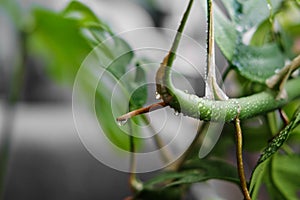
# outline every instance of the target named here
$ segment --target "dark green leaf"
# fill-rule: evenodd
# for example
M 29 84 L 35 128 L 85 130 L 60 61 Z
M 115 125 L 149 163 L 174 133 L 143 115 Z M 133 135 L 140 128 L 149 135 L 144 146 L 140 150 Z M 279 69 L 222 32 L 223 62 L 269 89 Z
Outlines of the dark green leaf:
M 219 160 L 200 159 L 197 159 L 189 161 L 183 166 L 183 170 L 187 170 L 196 169 L 203 171 L 197 175 L 199 176 L 187 176 L 172 183 L 169 185 L 186 184 L 205 181 L 211 179 L 217 179 L 229 181 L 234 183 L 239 184 L 239 179 L 237 173 L 237 171 L 235 167 L 223 161 Z
M 285 58 L 280 51 L 277 44 L 267 44 L 261 47 L 248 46 L 241 44 L 237 46 L 236 53 L 234 57 L 232 62 L 238 70 L 240 74 L 250 80 L 264 84 L 266 79 L 275 74 L 277 69 L 281 69 L 284 65 Z
M 159 188 L 155 190 L 148 189 L 146 188 L 136 195 L 135 199 L 142 200 L 153 200 L 157 199 L 170 200 L 180 200 L 182 199 L 182 195 L 184 191 L 183 188 L 177 187 L 172 187 L 168 188 L 160 189 Z
M 165 187 L 167 188 L 179 185 L 191 184 L 193 183 L 206 181 L 212 179 L 217 179 L 229 181 L 234 183 L 239 184 L 239 180 L 236 169 L 235 167 L 223 161 L 217 160 L 199 159 L 194 160 L 190 160 L 183 166 L 182 171 L 176 172 L 170 172 L 164 173 L 151 180 L 145 184 L 145 188 L 150 188 L 152 189 L 157 188 L 161 189 Z
M 265 149 L 262 154 L 258 162 L 259 163 L 263 162 L 273 155 L 274 153 L 278 151 L 278 150 L 284 143 L 288 138 L 293 129 L 297 127 L 300 123 L 300 108 L 299 108 L 294 115 L 294 116 L 288 125 L 277 135 L 276 135 Z

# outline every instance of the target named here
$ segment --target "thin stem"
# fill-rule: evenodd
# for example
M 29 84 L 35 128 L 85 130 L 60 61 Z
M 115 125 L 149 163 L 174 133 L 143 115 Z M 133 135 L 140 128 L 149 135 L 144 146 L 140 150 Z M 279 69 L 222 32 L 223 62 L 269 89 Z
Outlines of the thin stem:
M 178 48 L 181 38 L 182 34 L 184 29 L 189 15 L 194 1 L 192 0 L 190 0 L 186 10 L 181 21 L 180 25 L 178 29 L 173 43 L 170 51 L 167 57 L 168 57 L 166 64 L 166 66 L 167 66 L 171 67 L 176 56 L 176 52 Z
M 194 1 L 190 0 L 187 8 L 182 19 L 171 48 L 169 52 L 165 58 L 164 58 L 162 63 L 156 74 L 156 90 L 161 96 L 164 102 L 168 102 L 168 89 L 165 87 L 168 83 L 165 82 L 171 81 L 164 78 L 166 73 L 166 70 L 171 68 L 174 61 L 176 57 L 176 52 L 178 48 L 182 34 L 183 31 L 187 21 L 192 5 Z
M 229 98 L 227 96 L 219 86 L 216 79 L 216 75 L 215 54 L 214 33 L 214 22 L 213 1 L 211 0 L 207 0 L 207 10 L 208 8 L 207 17 L 207 30 L 208 28 L 207 35 L 207 75 L 206 79 L 207 84 L 206 89 L 206 98 L 213 99 L 225 100 Z
M 163 142 L 161 137 L 157 134 L 154 134 L 153 138 L 154 140 L 154 142 L 157 148 L 160 150 L 161 158 L 165 163 L 168 163 L 173 160 L 173 156 L 171 154 L 167 149 L 163 148 L 165 146 L 164 142 Z M 146 116 L 142 116 L 143 120 L 148 124 L 150 128 L 153 133 L 157 133 L 156 132 L 154 128 L 150 123 L 149 125 L 149 121 L 147 117 Z
M 168 105 L 164 102 L 158 102 L 160 103 L 156 103 L 151 105 L 147 107 L 142 108 L 132 111 L 121 116 L 116 119 L 118 121 L 126 121 L 131 118 L 138 115 L 151 112 L 162 108 L 167 106 Z
M 245 176 L 243 161 L 242 152 L 242 132 L 239 118 L 236 118 L 235 122 L 236 132 L 236 152 L 237 162 L 238 172 L 241 184 L 241 188 L 245 199 L 247 200 L 251 200 L 247 186 L 247 182 Z
M 281 108 L 280 107 L 279 112 L 280 116 L 285 126 L 289 124 L 289 120 L 287 115 L 283 109 Z
M 269 88 L 273 88 L 278 85 L 279 87 L 279 92 L 277 96 L 277 98 L 286 98 L 286 93 L 284 87 L 288 79 L 292 73 L 294 71 L 300 67 L 300 55 L 299 55 L 295 58 L 294 58 L 292 62 L 283 68 L 277 73 L 266 80 L 266 84 Z
M 195 149 L 198 145 L 199 143 L 199 139 L 204 130 L 206 129 L 209 124 L 210 123 L 204 122 L 200 124 L 199 123 L 196 135 L 193 140 L 191 144 L 181 157 L 174 163 L 172 169 L 174 169 L 176 171 L 180 170 L 180 169 L 187 160 L 191 154 Z
M 1 141 L 0 146 L 0 199 L 4 198 L 3 196 L 5 180 L 7 169 L 8 160 L 9 160 L 12 132 L 15 116 L 15 106 L 20 98 L 23 82 L 24 84 L 24 78 L 26 65 L 28 58 L 26 40 L 26 33 L 20 31 L 19 35 L 20 43 L 20 51 L 21 59 L 15 68 L 13 72 L 12 79 L 9 92 L 8 97 L 5 103 L 4 118 Z
M 135 154 L 136 150 L 135 148 L 134 137 L 132 133 L 132 123 L 130 120 L 128 127 L 129 125 L 129 130 L 130 134 L 129 139 L 130 149 L 129 149 L 131 153 L 130 156 L 130 170 L 129 183 L 130 187 L 133 192 L 136 192 L 141 190 L 143 186 L 141 182 L 137 179 L 136 174 L 136 159 Z

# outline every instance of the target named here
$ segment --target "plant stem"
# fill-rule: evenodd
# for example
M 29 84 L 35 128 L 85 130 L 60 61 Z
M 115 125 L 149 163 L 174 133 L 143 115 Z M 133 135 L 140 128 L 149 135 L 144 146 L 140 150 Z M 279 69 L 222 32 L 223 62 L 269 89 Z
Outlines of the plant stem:
M 165 84 L 166 79 L 163 79 L 165 69 L 168 68 L 170 69 L 171 68 L 176 56 L 176 52 L 178 48 L 182 34 L 183 31 L 187 21 L 188 17 L 190 13 L 191 8 L 194 1 L 192 0 L 190 0 L 183 17 L 181 21 L 180 25 L 178 29 L 174 40 L 172 44 L 172 46 L 169 52 L 165 58 L 164 58 L 162 64 L 161 62 L 161 66 L 157 72 L 156 77 L 156 87 L 157 93 L 159 93 L 164 101 L 165 102 L 166 101 L 165 97 L 165 93 L 167 95 L 166 98 L 168 97 L 168 93 L 167 88 L 165 88 L 166 82 Z
M 247 186 L 247 182 L 245 176 L 243 161 L 242 152 L 242 132 L 239 118 L 237 118 L 235 119 L 236 135 L 236 153 L 238 172 L 241 184 L 242 191 L 245 199 L 247 200 L 251 200 Z
M 163 148 L 165 144 L 164 143 L 161 138 L 158 134 L 154 134 L 154 137 L 153 135 L 154 142 L 156 146 L 160 151 L 161 155 L 161 159 L 166 163 L 168 163 L 174 159 L 171 158 L 173 158 L 172 154 L 167 149 Z M 149 122 L 148 118 L 145 116 L 141 117 L 143 118 L 144 122 L 146 122 L 146 123 L 150 125 L 149 126 L 152 132 L 156 133 L 155 129 L 154 128 L 151 124 L 149 124 Z
M 189 15 L 193 4 L 194 0 L 190 0 L 186 10 L 181 21 L 180 25 L 178 29 L 173 43 L 170 51 L 168 55 L 168 59 L 166 63 L 166 67 L 167 66 L 171 67 L 176 56 L 176 52 L 178 48 L 181 37 L 185 26 Z
M 116 119 L 118 121 L 126 121 L 131 118 L 138 115 L 148 113 L 162 108 L 168 105 L 164 102 L 159 102 L 161 103 L 156 103 L 151 105 L 147 107 L 142 108 L 135 110 L 132 111 L 121 116 Z
M 283 68 L 277 73 L 266 80 L 266 84 L 269 88 L 273 88 L 278 85 L 279 89 L 279 94 L 278 92 L 277 98 L 286 98 L 286 93 L 284 89 L 285 84 L 292 73 L 294 71 L 300 67 L 300 55 L 299 55 L 295 58 L 294 58 L 292 62 Z
M 171 168 L 176 171 L 180 170 L 180 169 L 182 166 L 187 160 L 191 154 L 195 149 L 198 145 L 199 143 L 199 139 L 204 130 L 206 129 L 209 124 L 210 123 L 204 122 L 198 125 L 198 129 L 196 135 L 191 144 L 181 157 L 173 164 Z
M 19 99 L 24 81 L 25 69 L 28 58 L 26 42 L 26 37 L 27 37 L 26 33 L 21 31 L 19 34 L 20 50 L 20 62 L 16 66 L 13 71 L 9 94 L 7 99 L 5 103 L 4 114 L 4 119 L 2 131 L 2 136 L 0 146 L 0 199 L 4 199 L 4 193 L 5 181 L 10 152 L 11 142 L 12 136 L 12 132 L 15 116 L 15 106 Z
M 207 0 L 207 10 L 208 8 L 207 17 L 207 46 L 207 63 L 206 92 L 205 96 L 210 99 L 214 99 L 225 100 L 229 98 L 227 96 L 219 86 L 216 79 L 216 75 L 215 54 L 214 33 L 214 21 L 213 8 L 213 4 L 212 0 Z
M 129 137 L 130 149 L 129 149 L 131 153 L 130 156 L 130 169 L 129 184 L 132 191 L 135 192 L 142 190 L 143 185 L 142 184 L 136 177 L 136 162 L 135 153 L 136 149 L 135 148 L 134 137 L 132 133 L 132 124 L 131 120 L 128 125 L 129 127 L 130 136 Z

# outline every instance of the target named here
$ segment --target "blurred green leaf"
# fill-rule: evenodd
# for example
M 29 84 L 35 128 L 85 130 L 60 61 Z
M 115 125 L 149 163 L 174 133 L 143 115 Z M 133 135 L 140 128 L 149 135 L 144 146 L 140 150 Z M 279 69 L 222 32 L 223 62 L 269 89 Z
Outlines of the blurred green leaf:
M 53 12 L 48 10 L 40 9 L 34 9 L 33 16 L 35 20 L 35 28 L 33 32 L 30 36 L 31 48 L 35 55 L 40 55 L 46 60 L 47 70 L 55 79 L 61 82 L 65 82 L 72 83 L 79 68 L 82 62 L 88 54 L 90 52 L 91 48 L 83 37 L 80 33 L 80 28 L 74 20 L 64 18 L 61 14 Z
M 282 130 L 281 130 L 279 134 L 275 136 L 269 144 L 265 149 L 262 154 L 258 162 L 259 163 L 263 162 L 273 155 L 274 153 L 278 151 L 278 150 L 284 143 L 288 138 L 293 129 L 297 127 L 300 123 L 300 108 L 295 112 L 294 116 L 288 125 Z
M 147 102 L 147 91 L 148 91 L 147 87 L 146 78 L 146 74 L 145 70 L 141 67 L 139 63 L 137 63 L 135 67 L 136 68 L 135 73 L 135 82 L 131 83 L 135 85 L 130 86 L 134 89 L 132 94 L 130 98 L 130 104 L 133 110 L 141 107 Z
M 101 81 L 98 85 L 97 90 L 95 94 L 95 110 L 98 120 L 99 123 L 104 133 L 112 143 L 118 147 L 124 150 L 130 150 L 129 137 L 128 132 L 129 134 L 129 128 L 125 125 L 121 127 L 117 124 L 115 117 L 117 117 L 113 115 L 112 104 L 111 105 L 112 94 L 112 88 L 111 90 L 109 86 L 107 86 L 102 82 Z M 134 139 L 134 142 L 137 147 L 142 143 L 139 139 Z M 119 105 L 114 104 L 114 108 L 115 110 L 117 105 L 118 106 Z M 122 108 L 118 108 L 116 109 L 120 109 Z M 139 130 L 134 129 L 137 131 Z
M 71 1 L 69 5 L 64 9 L 62 13 L 65 17 L 76 20 L 76 21 L 80 22 L 81 26 L 84 26 L 85 23 L 90 23 L 92 22 L 100 24 L 105 24 L 91 11 L 92 10 L 80 2 L 78 1 Z
M 264 149 L 266 146 L 271 134 L 269 126 L 264 117 L 261 116 L 246 120 L 242 122 L 243 135 L 243 139 L 244 141 L 243 146 L 244 150 L 251 152 L 258 152 Z
M 24 13 L 20 6 L 18 2 L 14 0 L 0 0 L 0 12 L 2 12 L 9 16 L 14 24 L 16 26 L 19 28 L 23 28 L 22 26 L 24 22 L 24 17 L 21 15 L 24 15 Z
M 274 160 L 273 163 L 273 179 L 274 185 L 276 185 L 277 190 L 281 193 L 284 198 L 280 198 L 283 199 L 299 199 L 300 181 L 300 174 L 299 170 L 300 162 L 300 156 L 298 155 L 282 156 L 284 155 L 277 155 Z
M 153 200 L 157 199 L 172 200 L 181 200 L 184 190 L 182 187 L 168 187 L 170 188 L 166 188 L 162 189 L 158 188 L 154 190 L 147 188 L 144 189 L 135 196 L 135 199 L 144 200 Z
M 102 68 L 115 82 L 115 84 L 119 84 L 129 101 L 129 95 L 133 93 L 135 99 L 130 101 L 131 107 L 135 106 L 135 108 L 142 106 L 146 101 L 147 97 L 147 92 L 146 87 L 141 87 L 137 88 L 141 83 L 147 80 L 142 68 L 136 67 L 137 79 L 130 76 L 124 80 L 123 77 L 128 71 L 134 55 L 128 43 L 119 37 L 114 35 L 107 24 L 103 23 L 90 9 L 80 2 L 72 1 L 63 11 L 58 13 L 43 9 L 36 8 L 33 13 L 33 17 L 35 21 L 35 27 L 33 33 L 30 38 L 32 52 L 37 55 L 42 55 L 46 62 L 47 66 L 47 70 L 52 77 L 61 82 L 72 83 L 81 64 L 93 49 L 97 67 Z M 117 146 L 123 149 L 129 150 L 129 138 L 125 130 L 120 128 L 114 119 L 118 116 L 113 116 L 111 105 L 112 92 L 111 85 L 103 80 L 94 80 L 99 82 L 95 97 L 95 108 L 99 123 L 104 132 L 111 141 Z M 95 78 L 92 73 L 87 75 L 87 82 Z M 89 84 L 85 84 L 85 90 L 89 91 Z M 120 105 L 115 107 L 116 110 L 122 110 Z M 138 127 L 134 127 L 133 130 L 139 132 Z M 125 99 L 117 99 L 121 102 Z

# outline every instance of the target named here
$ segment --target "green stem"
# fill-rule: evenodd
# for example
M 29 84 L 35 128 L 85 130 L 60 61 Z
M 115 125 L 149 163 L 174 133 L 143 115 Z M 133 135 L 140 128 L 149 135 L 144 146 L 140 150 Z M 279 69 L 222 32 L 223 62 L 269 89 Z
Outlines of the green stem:
M 176 34 L 175 39 L 172 46 L 170 51 L 169 53 L 168 60 L 166 64 L 167 66 L 171 67 L 176 56 L 176 52 L 177 50 L 181 39 L 182 33 L 186 24 L 188 17 L 190 13 L 190 11 L 194 1 L 192 0 L 190 0 L 187 8 L 182 19 L 179 27 Z
M 165 145 L 161 137 L 157 133 L 154 128 L 149 122 L 149 118 L 148 120 L 147 116 L 143 115 L 142 118 L 144 122 L 144 123 L 149 124 L 149 127 L 153 133 L 155 133 L 153 137 L 156 147 L 160 150 L 161 158 L 165 163 L 169 163 L 173 160 L 173 156 L 170 151 L 166 150 L 168 149 L 163 148 Z
M 136 159 L 135 154 L 136 150 L 135 146 L 133 133 L 132 126 L 132 121 L 131 121 L 128 123 L 130 135 L 129 138 L 130 149 L 129 149 L 131 153 L 130 158 L 130 169 L 129 184 L 132 191 L 135 192 L 142 190 L 143 186 L 143 184 L 137 179 L 136 174 Z
M 207 121 L 220 121 L 231 122 L 237 117 L 239 108 L 240 110 L 239 119 L 245 119 L 249 118 L 281 108 L 283 106 L 294 99 L 300 96 L 300 91 L 299 87 L 300 83 L 300 78 L 292 79 L 285 84 L 285 89 L 287 93 L 287 98 L 283 99 L 276 99 L 277 93 L 269 90 L 241 98 L 235 98 L 221 101 L 219 100 L 211 100 L 199 97 L 195 95 L 186 93 L 174 87 L 171 80 L 171 68 L 162 66 L 159 68 L 156 79 L 160 84 L 160 94 L 164 102 L 177 111 L 194 118 Z
M 207 0 L 207 10 L 208 8 L 207 15 L 207 63 L 206 92 L 205 97 L 211 99 L 225 100 L 229 98 L 227 96 L 219 86 L 216 79 L 216 74 L 215 55 L 214 34 L 214 21 L 213 8 L 213 4 L 212 0 Z
M 163 77 L 164 75 L 162 68 L 171 68 L 173 63 L 174 62 L 177 49 L 180 42 L 181 36 L 189 15 L 190 13 L 191 8 L 194 1 L 192 0 L 190 0 L 187 8 L 182 19 L 171 48 L 171 49 L 161 64 L 161 66 L 160 70 L 157 71 L 156 78 L 156 86 L 157 94 L 158 92 L 161 96 L 163 100 L 164 98 L 164 94 L 165 94 L 169 93 L 167 92 L 165 87 L 162 87 L 165 85 Z
M 180 170 L 183 165 L 191 155 L 198 146 L 200 137 L 204 130 L 206 130 L 209 124 L 210 123 L 205 122 L 200 124 L 199 123 L 196 135 L 188 149 L 184 152 L 184 154 L 173 164 L 173 168 L 176 171 Z

